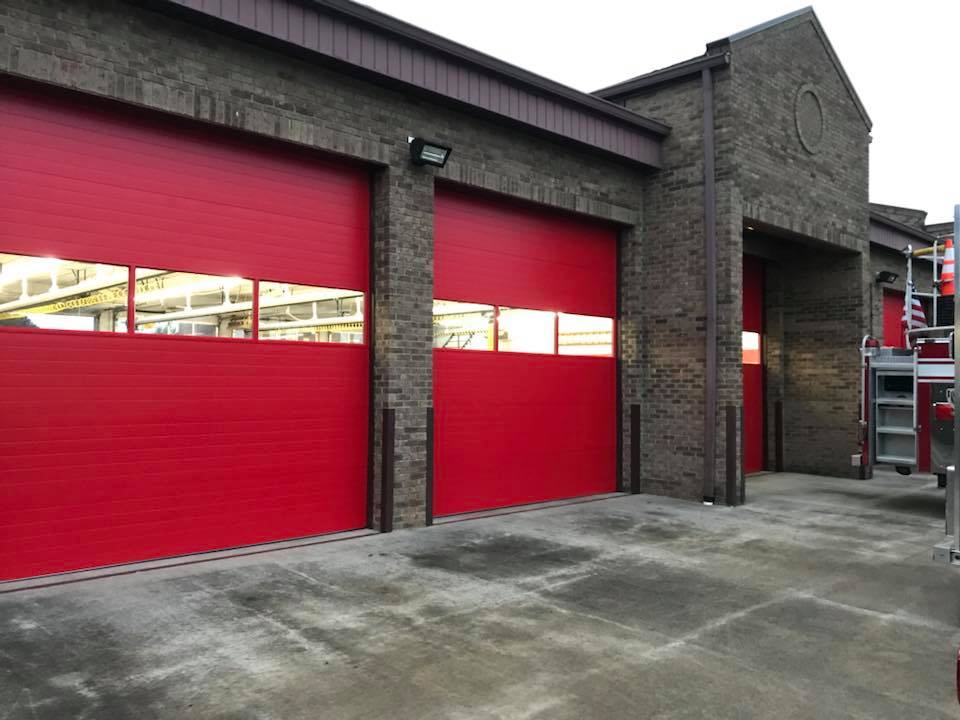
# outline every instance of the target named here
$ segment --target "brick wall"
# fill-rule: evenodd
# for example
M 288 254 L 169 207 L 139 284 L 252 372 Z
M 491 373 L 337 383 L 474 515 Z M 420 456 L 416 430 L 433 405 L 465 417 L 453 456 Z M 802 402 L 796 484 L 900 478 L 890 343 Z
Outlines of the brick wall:
M 643 310 L 635 320 L 641 339 L 641 375 L 624 395 L 624 403 L 640 403 L 644 430 L 640 458 L 640 478 L 643 491 L 695 499 L 702 498 L 705 346 L 704 339 L 705 296 L 703 289 L 704 272 L 702 100 L 699 77 L 626 100 L 627 108 L 670 124 L 673 130 L 663 145 L 664 169 L 659 172 L 655 182 L 647 183 L 644 194 L 644 240 L 636 262 L 635 283 L 625 283 L 621 291 L 628 303 Z
M 856 431 L 857 343 L 867 327 L 872 269 L 863 259 L 868 240 L 868 130 L 808 14 L 795 19 L 713 49 L 730 52 L 730 66 L 714 71 L 718 245 L 718 403 L 715 496 L 724 498 L 725 440 L 721 422 L 726 405 L 741 406 L 742 261 L 745 227 L 756 227 L 750 252 L 769 258 L 767 298 L 768 427 L 773 433 L 773 402 L 785 402 L 787 468 L 843 475 Z M 691 77 L 635 94 L 624 102 L 628 108 L 670 124 L 674 130 L 664 147 L 665 169 L 645 193 L 644 290 L 648 315 L 644 320 L 644 425 L 657 433 L 643 439 L 644 483 L 650 491 L 698 498 L 702 485 L 704 351 L 702 123 L 700 77 Z M 822 106 L 824 122 L 813 151 L 804 146 L 797 127 L 797 91 L 812 86 Z M 667 478 L 657 471 L 671 461 L 679 472 Z
M 771 301 L 780 303 L 782 344 L 772 362 L 780 361 L 771 374 L 778 381 L 768 399 L 781 395 L 784 405 L 784 457 L 786 469 L 823 474 L 850 475 L 849 455 L 856 447 L 858 344 L 868 325 L 871 270 L 868 258 L 868 160 L 869 130 L 824 45 L 820 32 L 808 14 L 731 43 L 731 92 L 741 100 L 732 105 L 735 125 L 740 129 L 733 156 L 744 224 L 767 231 L 763 238 L 773 254 L 788 258 L 770 273 L 779 276 Z M 812 88 L 819 100 L 823 121 L 817 143 L 804 136 L 797 99 L 803 88 Z M 768 406 L 768 427 L 774 418 Z
M 377 423 L 373 442 L 375 463 L 379 463 L 381 408 L 396 409 L 396 470 L 394 523 L 399 527 L 424 523 L 426 458 L 426 409 L 431 405 L 432 195 L 436 177 L 631 226 L 639 225 L 644 174 L 637 169 L 558 142 L 347 76 L 331 69 L 116 0 L 5 0 L 0 7 L 0 72 L 296 143 L 369 163 L 376 169 L 374 180 L 374 418 Z M 442 171 L 411 168 L 407 153 L 407 136 L 419 134 L 442 139 L 454 146 L 454 155 Z M 637 308 L 635 295 L 625 294 L 625 344 L 629 359 L 623 363 L 626 386 L 636 387 Z M 638 230 L 628 235 L 626 255 L 635 258 L 639 240 Z M 629 272 L 635 275 L 640 267 L 631 259 Z
M 868 222 L 868 160 L 869 132 L 846 87 L 828 55 L 811 15 L 802 16 L 732 43 L 731 47 L 731 90 L 740 101 L 732 105 L 739 133 L 735 160 L 737 179 L 744 201 L 744 217 L 859 253 L 866 249 Z M 803 145 L 798 128 L 797 96 L 802 87 L 812 88 L 821 102 L 823 123 L 821 138 L 812 151 Z

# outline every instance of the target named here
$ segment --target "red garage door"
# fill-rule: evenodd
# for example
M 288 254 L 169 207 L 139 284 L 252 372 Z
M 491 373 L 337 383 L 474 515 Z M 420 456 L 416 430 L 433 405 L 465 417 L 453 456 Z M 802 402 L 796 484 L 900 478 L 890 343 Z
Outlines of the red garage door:
M 435 449 L 434 513 L 441 515 L 614 491 L 616 483 L 616 375 L 614 318 L 616 311 L 616 233 L 612 227 L 443 189 L 437 196 L 435 221 L 434 358 Z
M 764 264 L 760 258 L 744 255 L 743 260 L 742 309 L 742 336 L 743 347 L 742 360 L 743 396 L 744 413 L 743 418 L 743 461 L 745 473 L 755 473 L 764 470 L 764 436 L 765 398 L 763 352 L 764 324 Z
M 359 528 L 365 525 L 368 358 L 364 321 L 368 271 L 368 182 L 364 172 L 318 161 L 303 150 L 252 143 L 202 128 L 60 99 L 41 99 L 5 91 L 0 102 L 0 579 L 16 578 Z

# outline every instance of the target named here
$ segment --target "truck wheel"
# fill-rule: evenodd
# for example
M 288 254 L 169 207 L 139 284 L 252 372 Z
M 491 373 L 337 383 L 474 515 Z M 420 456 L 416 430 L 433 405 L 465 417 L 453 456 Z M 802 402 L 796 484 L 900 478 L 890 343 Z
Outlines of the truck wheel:
M 938 488 L 945 488 L 947 484 L 947 479 L 946 474 L 937 474 L 937 484 Z
M 895 466 L 896 472 L 901 475 L 906 476 L 910 476 L 912 471 L 910 466 Z

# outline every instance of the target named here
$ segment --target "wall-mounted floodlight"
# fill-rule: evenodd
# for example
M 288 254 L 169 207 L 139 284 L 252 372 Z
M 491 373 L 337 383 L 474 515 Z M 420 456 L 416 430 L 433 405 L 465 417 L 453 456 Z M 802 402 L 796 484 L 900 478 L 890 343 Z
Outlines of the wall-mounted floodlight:
M 440 143 L 416 137 L 409 137 L 408 140 L 410 147 L 411 158 L 414 164 L 419 165 L 430 165 L 442 168 L 446 163 L 452 151 L 451 147 L 442 145 Z
M 899 276 L 895 272 L 883 270 L 876 273 L 876 282 L 882 284 L 891 284 L 895 282 Z

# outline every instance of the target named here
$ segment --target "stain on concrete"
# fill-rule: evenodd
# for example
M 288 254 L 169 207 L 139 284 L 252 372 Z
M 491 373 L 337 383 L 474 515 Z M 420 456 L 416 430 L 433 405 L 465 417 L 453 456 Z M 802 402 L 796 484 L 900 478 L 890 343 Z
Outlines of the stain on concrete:
M 500 535 L 495 534 L 456 542 L 409 555 L 410 560 L 420 567 L 464 574 L 485 579 L 536 577 L 553 571 L 564 570 L 589 561 L 598 556 L 599 552 L 590 548 L 571 545 L 534 536 L 518 534 Z
M 941 489 L 940 493 L 913 493 L 905 495 L 899 495 L 878 500 L 877 507 L 900 513 L 906 513 L 936 520 L 943 521 L 945 509 L 945 500 L 944 493 Z
M 660 562 L 647 561 L 635 564 L 605 564 L 590 575 L 542 593 L 544 597 L 622 625 L 660 632 L 668 635 L 687 633 L 718 613 L 731 612 L 750 606 L 768 597 L 764 592 L 708 576 L 698 570 L 672 567 Z

